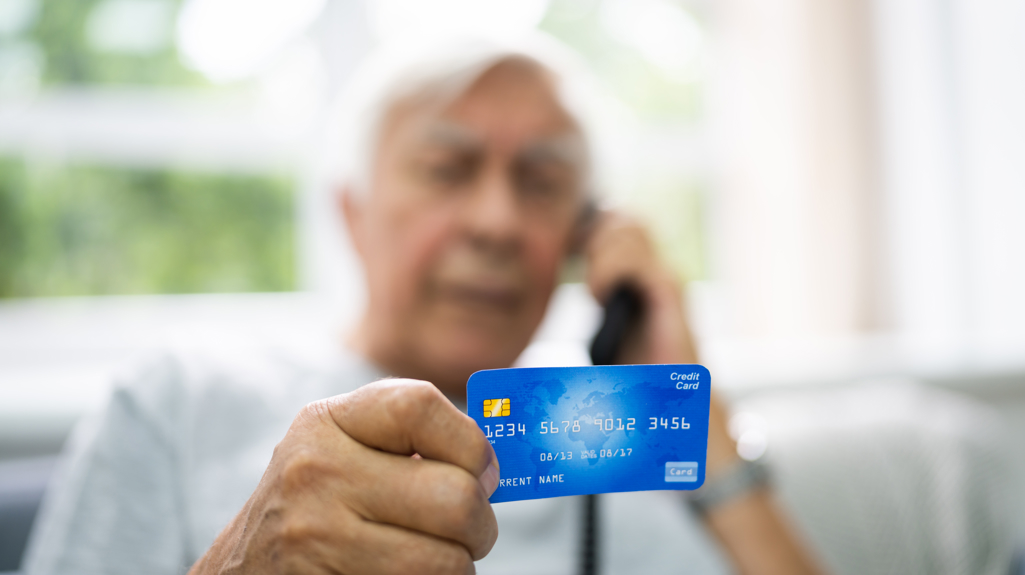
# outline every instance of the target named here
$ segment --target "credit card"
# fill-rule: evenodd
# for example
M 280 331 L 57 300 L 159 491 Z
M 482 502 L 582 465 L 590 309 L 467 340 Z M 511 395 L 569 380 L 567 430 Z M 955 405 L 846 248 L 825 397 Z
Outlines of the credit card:
M 544 368 L 519 368 L 478 371 L 467 381 L 467 410 L 491 442 L 498 456 L 501 476 L 499 486 L 490 499 L 491 503 L 585 494 L 653 490 L 694 490 L 704 483 L 710 397 L 710 373 L 701 365 L 629 365 Z

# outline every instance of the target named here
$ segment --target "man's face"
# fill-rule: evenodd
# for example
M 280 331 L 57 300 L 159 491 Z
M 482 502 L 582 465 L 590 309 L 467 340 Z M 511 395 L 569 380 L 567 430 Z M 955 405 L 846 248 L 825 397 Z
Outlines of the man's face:
M 524 348 L 541 319 L 581 213 L 583 144 L 575 125 L 558 104 L 546 77 L 526 63 L 506 62 L 487 72 L 462 96 L 441 112 L 413 104 L 397 107 L 386 121 L 373 166 L 371 190 L 365 197 L 349 201 L 348 215 L 353 236 L 366 267 L 369 291 L 369 308 L 364 331 L 372 356 L 417 373 L 396 375 L 462 379 L 477 369 L 508 366 Z

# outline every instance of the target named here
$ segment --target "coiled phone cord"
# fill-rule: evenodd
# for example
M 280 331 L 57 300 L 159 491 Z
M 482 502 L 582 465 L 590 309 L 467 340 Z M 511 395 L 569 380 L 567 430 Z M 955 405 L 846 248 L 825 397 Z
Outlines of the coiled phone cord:
M 642 302 L 635 289 L 625 284 L 619 286 L 612 294 L 605 306 L 605 316 L 601 327 L 592 341 L 590 352 L 592 365 L 616 365 L 620 349 L 627 333 L 639 319 L 643 313 Z M 579 570 L 580 575 L 597 575 L 600 565 L 598 551 L 600 536 L 600 515 L 599 496 L 593 494 L 584 496 L 584 512 L 582 520 L 582 534 Z

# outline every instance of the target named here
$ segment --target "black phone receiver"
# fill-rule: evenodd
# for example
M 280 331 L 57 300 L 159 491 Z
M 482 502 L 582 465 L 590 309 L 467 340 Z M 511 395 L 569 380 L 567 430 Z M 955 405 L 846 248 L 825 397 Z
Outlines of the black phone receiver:
M 590 354 L 593 365 L 612 365 L 616 363 L 627 334 L 634 325 L 639 321 L 643 311 L 642 301 L 635 288 L 628 284 L 621 284 L 613 292 L 605 306 L 603 322 L 591 343 Z
M 593 365 L 611 365 L 616 364 L 628 332 L 640 319 L 644 311 L 641 298 L 634 287 L 624 283 L 615 289 L 605 306 L 604 320 L 591 343 L 590 354 Z M 596 575 L 599 570 L 600 558 L 598 554 L 600 534 L 598 530 L 600 508 L 598 497 L 594 495 L 588 495 L 583 499 L 584 511 L 579 571 L 579 575 Z

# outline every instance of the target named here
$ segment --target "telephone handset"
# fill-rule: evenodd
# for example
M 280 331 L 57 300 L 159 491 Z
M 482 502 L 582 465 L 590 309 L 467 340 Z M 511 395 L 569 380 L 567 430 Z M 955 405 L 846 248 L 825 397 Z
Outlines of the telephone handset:
M 616 364 L 623 344 L 627 335 L 640 319 L 643 312 L 642 302 L 635 289 L 630 285 L 625 283 L 618 286 L 609 298 L 605 305 L 603 322 L 592 341 L 590 351 L 591 360 L 594 365 L 611 365 Z
M 634 287 L 625 282 L 616 286 L 607 302 L 604 302 L 604 321 L 591 342 L 590 354 L 593 365 L 616 365 L 620 349 L 629 331 L 639 320 L 643 312 L 642 301 Z M 581 256 L 584 245 L 601 215 L 601 210 L 594 201 L 588 201 L 579 214 L 573 239 L 570 260 L 563 270 L 563 280 L 574 281 L 581 281 L 583 266 Z

